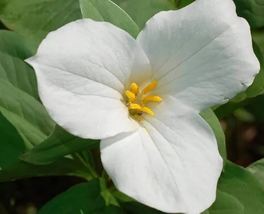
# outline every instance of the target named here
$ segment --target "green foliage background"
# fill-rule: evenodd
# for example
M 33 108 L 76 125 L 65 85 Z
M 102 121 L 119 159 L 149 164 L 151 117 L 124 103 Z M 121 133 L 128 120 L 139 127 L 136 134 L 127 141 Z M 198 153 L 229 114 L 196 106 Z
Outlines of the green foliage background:
M 125 30 L 135 37 L 150 17 L 159 11 L 177 9 L 189 4 L 192 0 L 89 0 L 0 0 L 0 62 L 0 182 L 6 182 L 26 178 L 44 176 L 75 176 L 81 178 L 83 182 L 72 186 L 71 188 L 52 199 L 38 211 L 42 214 L 61 213 L 65 214 L 108 213 L 155 213 L 161 213 L 136 202 L 116 190 L 98 162 L 98 141 L 86 140 L 73 136 L 68 133 L 54 123 L 39 100 L 35 74 L 31 67 L 23 61 L 34 54 L 41 40 L 51 31 L 69 22 L 82 18 L 90 18 L 101 21 L 108 21 Z M 220 152 L 225 161 L 225 166 L 219 182 L 216 202 L 203 214 L 264 214 L 264 158 L 245 168 L 237 165 L 228 160 L 225 136 L 218 119 L 235 117 L 239 121 L 253 121 L 257 123 L 264 121 L 264 28 L 264 0 L 234 0 L 239 15 L 247 19 L 251 26 L 255 52 L 261 64 L 261 70 L 251 86 L 228 103 L 201 113 L 213 129 L 217 138 Z M 0 213 L 6 213 L 2 207 L 0 203 Z

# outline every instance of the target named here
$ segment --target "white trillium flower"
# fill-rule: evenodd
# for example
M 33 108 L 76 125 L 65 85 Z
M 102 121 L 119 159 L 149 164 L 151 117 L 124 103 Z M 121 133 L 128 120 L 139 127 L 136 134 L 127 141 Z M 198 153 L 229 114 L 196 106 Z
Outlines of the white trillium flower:
M 199 0 L 182 9 L 175 11 L 160 12 L 150 19 L 135 40 L 128 33 L 106 22 L 98 22 L 87 19 L 74 21 L 49 34 L 42 42 L 35 56 L 27 60 L 36 70 L 40 96 L 49 113 L 56 122 L 71 133 L 84 138 L 101 139 L 101 158 L 104 167 L 118 189 L 140 202 L 165 212 L 199 213 L 209 207 L 215 200 L 217 182 L 222 169 L 222 159 L 219 154 L 214 134 L 209 126 L 198 113 L 211 106 L 223 103 L 251 84 L 259 69 L 259 63 L 253 52 L 249 25 L 244 19 L 237 16 L 234 3 L 230 0 Z

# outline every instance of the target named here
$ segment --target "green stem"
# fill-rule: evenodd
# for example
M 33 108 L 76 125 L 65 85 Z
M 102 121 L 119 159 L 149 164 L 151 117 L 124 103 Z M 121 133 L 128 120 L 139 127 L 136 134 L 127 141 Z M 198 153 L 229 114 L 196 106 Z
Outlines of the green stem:
M 76 156 L 80 161 L 89 171 L 89 172 L 93 178 L 98 178 L 98 176 L 96 172 L 92 167 L 89 162 L 84 160 L 84 159 L 79 153 L 75 153 L 74 156 Z

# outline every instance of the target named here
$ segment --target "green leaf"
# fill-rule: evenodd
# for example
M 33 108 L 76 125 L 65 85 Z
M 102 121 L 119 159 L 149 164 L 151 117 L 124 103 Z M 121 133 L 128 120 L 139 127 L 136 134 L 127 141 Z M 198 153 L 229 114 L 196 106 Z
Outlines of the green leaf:
M 10 55 L 24 60 L 24 59 L 28 58 L 33 55 L 33 47 L 31 47 L 30 43 L 25 38 L 21 36 L 16 33 L 10 31 L 4 30 L 0 30 L 0 51 L 1 51 Z
M 110 180 L 107 178 L 107 179 L 103 177 L 99 178 L 101 193 L 101 195 L 104 199 L 106 205 L 108 206 L 112 205 L 119 206 L 119 204 L 113 193 L 113 192 L 110 191 L 108 187 L 108 183 L 106 183 Z
M 116 3 L 122 8 L 130 15 L 140 28 L 141 29 L 142 29 L 148 19 L 160 11 L 164 11 L 169 10 L 177 8 L 176 7 L 173 1 L 163 0 L 114 0 L 115 4 Z
M 252 164 L 247 168 L 258 180 L 261 184 L 264 189 L 264 158 Z
M 0 111 L 16 128 L 29 148 L 43 141 L 50 134 L 54 127 L 54 123 L 51 119 L 42 105 L 39 101 L 37 88 L 36 79 L 33 69 L 29 66 L 21 59 L 19 57 L 25 58 L 30 54 L 28 49 L 24 47 L 25 43 L 22 45 L 15 41 L 23 41 L 17 34 L 0 30 L 0 107 Z
M 243 17 L 247 19 L 247 20 L 250 24 L 252 28 L 259 28 L 264 26 L 264 4 L 263 0 L 234 0 L 235 3 L 237 8 L 238 15 Z
M 109 0 L 80 0 L 80 6 L 83 18 L 90 18 L 99 21 L 106 21 L 111 23 L 123 29 L 128 32 L 133 36 L 136 37 L 139 31 L 138 27 L 136 24 L 128 14 L 117 5 L 111 1 Z
M 4 169 L 0 170 L 0 182 L 14 181 L 15 180 L 34 177 L 51 176 L 74 176 L 81 177 L 87 179 L 87 180 L 92 179 L 92 177 L 85 167 L 79 162 L 71 160 L 72 159 L 63 158 L 51 164 L 47 165 L 35 165 L 27 163 L 22 161 L 18 161 Z
M 1 141 L 0 146 L 0 182 L 12 181 L 14 180 L 31 177 L 46 176 L 57 176 L 61 175 L 78 176 L 87 179 L 92 179 L 92 175 L 90 174 L 88 169 L 82 163 L 78 161 L 65 158 L 60 158 L 62 159 L 56 161 L 51 164 L 43 166 L 38 166 L 24 162 L 19 160 L 19 157 L 25 150 L 24 142 L 18 134 L 14 127 L 0 114 L 0 137 Z
M 210 109 L 207 110 L 201 113 L 201 116 L 205 119 L 212 129 L 216 137 L 218 145 L 218 148 L 220 153 L 223 158 L 226 158 L 226 148 L 225 139 L 225 135 L 223 131 L 220 123 L 217 117 L 214 112 Z
M 238 199 L 227 193 L 221 191 L 217 191 L 217 196 L 216 200 L 212 206 L 206 211 L 201 214 L 244 214 L 244 208 L 242 204 L 240 203 Z
M 133 202 L 135 200 L 133 199 L 124 193 L 121 192 L 117 190 L 114 190 L 111 192 L 114 197 L 119 201 L 123 203 L 129 202 Z
M 38 100 L 39 100 L 37 88 L 36 78 L 33 69 L 22 60 L 16 57 L 14 57 L 5 53 L 0 51 L 0 80 L 4 80 L 4 81 L 9 83 L 13 86 L 25 92 Z M 1 36 L 0 34 L 0 38 L 1 40 Z
M 8 82 L 0 79 L 0 92 L 1 90 L 0 99 L 0 111 L 16 128 L 29 148 L 42 142 L 50 133 L 53 129 L 54 124 L 52 120 L 51 120 L 43 106 L 36 100 L 31 96 L 19 89 L 14 86 Z
M 70 134 L 60 127 L 56 125 L 54 132 L 43 142 L 27 152 L 21 158 L 26 161 L 30 163 L 37 164 L 48 164 L 53 162 L 61 158 L 66 155 L 81 151 L 92 147 L 96 147 L 99 145 L 99 141 L 93 140 L 82 139 L 78 137 L 74 136 Z
M 0 147 L 0 182 L 10 181 L 29 177 L 44 176 L 65 175 L 69 175 L 82 177 L 87 179 L 91 179 L 91 176 L 87 169 L 80 162 L 64 158 L 57 161 L 49 165 L 41 166 L 37 166 L 20 161 L 19 157 L 25 150 L 24 142 L 17 132 L 15 128 L 0 114 L 0 140 L 1 138 Z
M 102 213 L 110 213 L 105 211 L 106 207 L 103 199 L 100 194 L 100 185 L 98 180 L 93 180 L 87 183 L 82 183 L 74 186 L 59 195 L 46 204 L 38 213 L 41 214 L 62 213 L 65 214 L 81 214 Z
M 260 184 L 256 178 L 247 170 L 230 162 L 226 162 L 225 166 L 218 185 L 218 189 L 223 192 L 229 194 L 237 199 L 244 207 L 244 214 L 263 214 L 264 206 L 264 188 Z
M 13 30 L 27 37 L 30 41 L 34 41 L 35 48 L 41 40 L 46 36 L 48 32 L 52 31 L 62 26 L 67 23 L 81 18 L 81 14 L 78 0 L 28 0 L 24 1 L 18 0 L 0 0 L 0 19 L 8 28 Z
M 32 68 L 25 63 L 24 60 L 32 55 L 32 52 L 29 45 L 23 37 L 13 32 L 4 30 L 0 30 L 0 79 L 4 79 L 11 83 L 16 87 L 26 92 L 37 99 L 39 99 L 38 96 L 35 73 Z
M 1 138 L 0 147 L 0 169 L 2 170 L 7 167 L 11 165 L 17 161 L 17 157 L 21 155 L 24 152 L 25 148 L 24 143 L 22 139 L 15 129 L 4 117 L 0 112 L 0 140 Z

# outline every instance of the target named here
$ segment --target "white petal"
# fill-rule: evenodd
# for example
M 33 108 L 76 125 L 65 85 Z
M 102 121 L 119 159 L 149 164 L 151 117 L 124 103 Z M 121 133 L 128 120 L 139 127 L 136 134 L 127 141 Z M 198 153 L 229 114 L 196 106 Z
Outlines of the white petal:
M 119 190 L 147 205 L 166 212 L 200 213 L 211 205 L 215 199 L 217 182 L 222 169 L 222 160 L 218 152 L 215 137 L 208 125 L 203 120 L 199 115 L 184 107 L 171 98 L 166 97 L 164 103 L 159 107 L 164 111 L 159 111 L 155 117 L 149 117 L 142 121 L 143 126 L 131 134 L 121 135 L 108 139 L 102 140 L 101 145 L 101 157 L 104 167 Z
M 130 78 L 137 78 L 139 74 L 146 77 L 150 74 L 149 63 L 141 48 L 133 38 L 126 32 L 106 22 L 97 22 L 87 19 L 83 19 L 70 23 L 55 31 L 50 33 L 41 43 L 36 55 L 26 61 L 35 68 L 37 76 L 40 96 L 44 104 L 55 121 L 70 132 L 81 137 L 88 138 L 99 139 L 115 135 L 119 133 L 134 130 L 137 126 L 135 122 L 129 118 L 127 109 L 121 100 L 125 84 L 129 84 Z
M 191 5 L 179 10 L 159 13 L 152 18 L 147 22 L 146 26 L 137 38 L 148 56 L 154 73 L 154 78 L 159 80 L 160 94 L 170 94 L 181 100 L 186 104 L 200 110 L 216 104 L 225 102 L 236 94 L 250 85 L 259 70 L 259 63 L 253 51 L 249 26 L 247 22 L 236 15 L 235 7 L 233 1 L 229 0 L 198 0 Z

